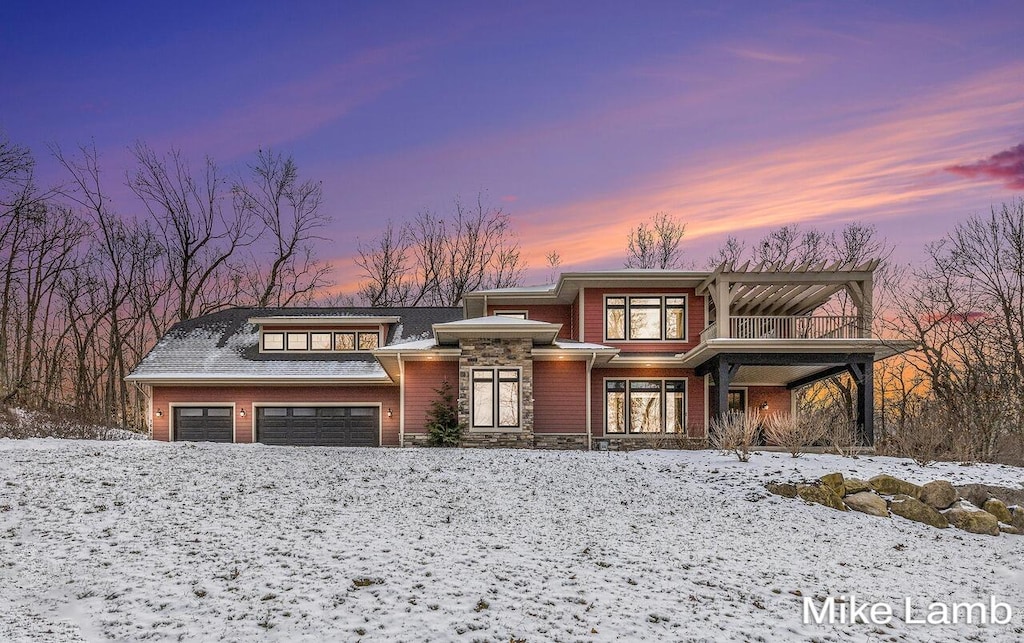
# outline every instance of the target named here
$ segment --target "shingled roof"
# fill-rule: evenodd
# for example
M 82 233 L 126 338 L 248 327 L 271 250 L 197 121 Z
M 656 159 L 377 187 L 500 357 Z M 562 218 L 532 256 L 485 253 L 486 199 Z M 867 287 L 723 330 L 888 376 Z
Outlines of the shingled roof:
M 390 326 L 384 345 L 388 345 L 430 338 L 433 324 L 462 319 L 462 310 L 458 308 L 420 307 L 408 308 L 232 308 L 178 323 L 167 332 L 126 379 L 130 381 L 189 381 L 302 380 L 306 381 L 329 380 L 390 383 L 390 378 L 371 353 L 260 353 L 259 348 L 259 327 L 249 319 L 281 316 L 322 317 L 398 317 L 400 321 Z

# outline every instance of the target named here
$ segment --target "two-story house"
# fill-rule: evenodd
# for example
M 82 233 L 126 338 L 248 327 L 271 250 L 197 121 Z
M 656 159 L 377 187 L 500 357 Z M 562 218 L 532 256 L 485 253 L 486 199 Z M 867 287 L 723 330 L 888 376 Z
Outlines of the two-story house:
M 462 308 L 342 308 L 231 309 L 175 325 L 128 378 L 149 393 L 153 438 L 161 440 L 204 440 L 306 445 L 409 446 L 427 443 L 426 416 L 440 383 L 447 379 L 455 387 L 464 445 L 579 449 L 660 446 L 705 446 L 711 418 L 728 410 L 759 409 L 766 413 L 792 412 L 792 389 L 840 373 L 850 373 L 858 385 L 858 424 L 863 443 L 872 443 L 872 363 L 910 347 L 871 336 L 872 274 L 876 261 L 860 265 L 806 266 L 767 270 L 723 267 L 711 272 L 642 270 L 566 273 L 554 285 L 481 291 L 465 295 Z M 852 308 L 846 315 L 823 315 L 817 311 L 841 292 Z

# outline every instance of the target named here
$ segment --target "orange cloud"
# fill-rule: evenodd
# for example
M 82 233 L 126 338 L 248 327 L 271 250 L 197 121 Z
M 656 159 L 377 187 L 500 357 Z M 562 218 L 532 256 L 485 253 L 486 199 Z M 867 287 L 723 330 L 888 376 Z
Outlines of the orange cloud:
M 1012 148 L 1002 151 L 987 158 L 973 163 L 950 166 L 945 170 L 964 177 L 973 179 L 977 178 L 1001 181 L 1008 189 L 1019 190 L 1024 189 L 1024 142 Z

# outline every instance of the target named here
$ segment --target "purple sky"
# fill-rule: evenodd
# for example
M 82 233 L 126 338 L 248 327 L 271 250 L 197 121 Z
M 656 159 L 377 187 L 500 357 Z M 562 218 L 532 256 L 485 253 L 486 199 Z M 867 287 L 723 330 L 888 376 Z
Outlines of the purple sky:
M 142 139 L 160 152 L 174 146 L 198 162 L 205 153 L 237 171 L 258 147 L 269 147 L 293 154 L 304 177 L 323 179 L 332 225 L 330 251 L 340 284 L 358 279 L 351 260 L 357 238 L 371 238 L 385 219 L 405 219 L 425 208 L 443 212 L 457 193 L 472 199 L 479 190 L 512 214 L 532 269 L 527 281 L 544 280 L 543 254 L 558 249 L 568 269 L 620 267 L 627 229 L 663 209 L 689 222 L 686 251 L 699 265 L 727 233 L 754 239 L 767 227 L 792 222 L 832 229 L 852 219 L 874 223 L 897 247 L 897 258 L 910 261 L 958 220 L 1021 194 L 1024 188 L 1024 9 L 1020 2 L 736 3 L 250 2 L 226 9 L 213 2 L 49 3 L 7 1 L 0 27 L 0 130 L 43 156 L 48 142 L 68 147 L 94 139 L 121 212 L 140 210 L 122 185 L 130 143 Z M 42 158 L 41 176 L 56 176 L 52 162 Z

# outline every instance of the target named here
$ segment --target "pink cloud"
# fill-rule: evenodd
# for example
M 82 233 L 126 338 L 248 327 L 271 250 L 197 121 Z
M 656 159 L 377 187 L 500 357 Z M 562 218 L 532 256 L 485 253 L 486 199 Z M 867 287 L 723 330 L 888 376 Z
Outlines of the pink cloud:
M 945 168 L 949 172 L 971 179 L 994 180 L 1003 182 L 1008 189 L 1017 190 L 1024 189 L 1024 142 L 1014 147 L 997 153 L 985 159 L 968 164 L 955 165 Z

